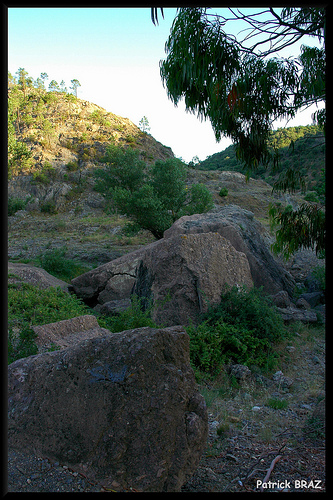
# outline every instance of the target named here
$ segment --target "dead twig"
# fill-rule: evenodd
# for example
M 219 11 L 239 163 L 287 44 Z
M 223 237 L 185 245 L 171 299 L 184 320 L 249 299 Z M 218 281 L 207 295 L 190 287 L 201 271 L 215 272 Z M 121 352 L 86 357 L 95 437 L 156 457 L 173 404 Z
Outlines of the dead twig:
M 282 455 L 277 455 L 273 460 L 271 463 L 270 468 L 269 468 L 265 477 L 263 481 L 263 484 L 267 482 L 269 478 L 271 473 L 273 470 L 275 465 L 282 457 Z M 261 486 L 260 491 L 263 491 L 263 486 Z

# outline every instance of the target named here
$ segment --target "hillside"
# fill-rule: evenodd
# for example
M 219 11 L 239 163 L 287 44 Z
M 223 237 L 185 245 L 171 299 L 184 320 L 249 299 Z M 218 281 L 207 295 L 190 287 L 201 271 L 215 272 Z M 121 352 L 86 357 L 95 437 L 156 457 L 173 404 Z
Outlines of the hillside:
M 138 149 L 141 157 L 148 164 L 174 156 L 171 149 L 158 142 L 150 135 L 142 131 L 128 119 L 113 114 L 94 104 L 77 98 L 72 94 L 56 91 L 48 92 L 43 89 L 12 84 L 9 89 L 9 177 L 8 190 L 9 220 L 8 255 L 11 260 L 22 260 L 38 263 L 38 257 L 49 251 L 61 251 L 65 256 L 90 266 L 99 265 L 154 240 L 153 235 L 148 231 L 133 230 L 126 217 L 118 214 L 105 214 L 104 198 L 94 190 L 94 170 L 102 166 L 103 155 L 108 144 L 113 144 Z M 220 168 L 210 171 L 188 168 L 187 184 L 199 183 L 207 186 L 212 193 L 215 206 L 235 204 L 254 212 L 255 216 L 268 228 L 268 209 L 270 201 L 278 201 L 285 205 L 296 207 L 305 200 L 301 193 L 289 194 L 272 193 L 271 185 L 261 179 L 251 179 L 246 183 L 244 175 L 234 170 L 231 163 L 225 163 L 229 171 Z M 227 189 L 227 196 L 221 194 L 221 188 Z
M 123 118 L 105 110 L 99 106 L 77 98 L 72 94 L 61 92 L 49 92 L 29 86 L 23 91 L 17 84 L 9 88 L 9 163 L 8 167 L 9 179 L 9 196 L 22 199 L 29 195 L 34 196 L 36 208 L 42 208 L 45 203 L 53 204 L 57 210 L 67 210 L 69 204 L 91 185 L 92 168 L 99 166 L 108 143 L 138 149 L 142 158 L 149 163 L 158 159 L 165 159 L 174 156 L 172 150 L 158 142 L 150 135 L 142 131 L 127 118 Z
M 271 185 L 277 180 L 280 173 L 290 167 L 299 168 L 302 177 L 306 178 L 306 192 L 314 191 L 319 200 L 324 196 L 325 186 L 324 180 L 325 162 L 325 140 L 323 134 L 317 126 L 301 126 L 297 127 L 288 127 L 284 129 L 279 129 L 273 132 L 270 140 L 270 144 L 279 150 L 279 167 L 275 173 L 271 168 L 266 169 L 260 164 L 256 172 L 251 172 L 251 177 L 263 180 Z M 242 168 L 242 163 L 237 160 L 235 147 L 232 145 L 222 151 L 210 156 L 205 160 L 197 164 L 196 168 L 202 170 L 212 170 L 244 172 Z

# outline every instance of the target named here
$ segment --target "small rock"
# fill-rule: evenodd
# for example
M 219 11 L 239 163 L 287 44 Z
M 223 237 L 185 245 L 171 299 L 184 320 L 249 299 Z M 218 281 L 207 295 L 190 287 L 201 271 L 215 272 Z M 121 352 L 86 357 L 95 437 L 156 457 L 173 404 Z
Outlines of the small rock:
M 253 406 L 252 409 L 252 411 L 258 411 L 262 408 L 258 406 L 257 406 Z
M 235 364 L 230 366 L 229 371 L 230 375 L 235 377 L 238 381 L 243 381 L 247 379 L 251 374 L 251 372 L 249 368 L 245 365 L 239 364 Z
M 291 378 L 284 376 L 283 372 L 281 371 L 277 371 L 273 376 L 272 378 L 275 383 L 285 389 L 290 387 L 293 383 L 293 381 Z

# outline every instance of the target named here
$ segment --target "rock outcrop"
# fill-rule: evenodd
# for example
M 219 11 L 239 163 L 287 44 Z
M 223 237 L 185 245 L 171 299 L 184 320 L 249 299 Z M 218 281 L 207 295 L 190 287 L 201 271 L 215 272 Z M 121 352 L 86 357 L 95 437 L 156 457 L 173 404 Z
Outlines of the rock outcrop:
M 87 339 L 61 350 L 27 357 L 16 361 L 8 366 L 8 420 L 9 448 L 29 451 L 59 462 L 100 482 L 103 486 L 116 491 L 173 492 L 178 491 L 194 472 L 206 445 L 208 429 L 206 408 L 203 397 L 199 394 L 189 359 L 189 337 L 180 326 L 162 329 L 142 328 Z
M 8 283 L 14 283 L 22 281 L 38 287 L 44 289 L 51 287 L 60 287 L 63 291 L 68 291 L 69 284 L 51 275 L 43 269 L 33 266 L 26 264 L 20 263 L 16 263 L 8 262 Z
M 253 213 L 238 206 L 234 205 L 229 205 L 217 208 L 207 213 L 188 216 L 184 216 L 177 220 L 164 234 L 165 239 L 173 236 L 177 234 L 196 234 L 201 233 L 216 232 L 227 239 L 234 247 L 237 251 L 242 252 L 247 256 L 251 271 L 252 278 L 255 286 L 262 287 L 266 293 L 271 294 L 277 293 L 281 290 L 286 290 L 291 296 L 295 287 L 295 281 L 291 275 L 280 261 L 271 254 L 270 247 L 272 239 L 261 223 L 255 219 Z
M 225 285 L 251 287 L 253 283 L 248 260 L 244 253 L 237 251 L 226 238 L 217 233 L 209 232 L 204 234 L 178 234 L 160 240 L 82 275 L 72 280 L 72 284 L 75 294 L 91 305 L 99 306 L 117 300 L 122 301 L 134 294 L 140 297 L 144 307 L 151 301 L 153 306 L 152 316 L 156 323 L 166 326 L 181 324 L 188 324 L 190 320 L 196 322 L 199 313 L 206 311 L 208 306 L 219 302 Z

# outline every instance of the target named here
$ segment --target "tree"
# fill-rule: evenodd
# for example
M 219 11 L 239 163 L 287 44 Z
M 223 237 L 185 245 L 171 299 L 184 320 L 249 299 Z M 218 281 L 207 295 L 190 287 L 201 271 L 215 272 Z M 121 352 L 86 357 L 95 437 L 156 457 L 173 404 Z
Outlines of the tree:
M 247 176 L 261 165 L 278 167 L 278 152 L 268 142 L 274 120 L 282 117 L 293 118 L 297 111 L 314 103 L 325 102 L 325 9 L 316 7 L 302 8 L 283 8 L 280 13 L 272 8 L 247 16 L 237 9 L 228 9 L 232 17 L 212 15 L 206 8 L 181 8 L 174 21 L 166 47 L 167 58 L 160 62 L 160 73 L 169 97 L 176 106 L 183 97 L 187 111 L 196 113 L 199 118 L 210 119 L 217 141 L 224 135 L 229 136 L 235 144 L 237 156 L 247 170 Z M 301 39 L 305 35 L 315 37 L 324 47 L 301 47 L 301 54 L 297 59 L 276 57 L 271 55 Z M 236 20 L 248 23 L 248 32 L 241 41 L 227 33 L 225 27 L 227 22 Z M 293 190 L 300 179 L 300 173 L 291 169 L 286 177 L 293 180 Z M 314 118 L 325 129 L 325 110 L 320 110 Z M 157 20 L 157 9 L 151 9 L 154 25 Z M 304 240 L 300 241 L 300 247 L 304 245 Z M 322 233 L 326 232 L 323 225 Z
M 58 83 L 54 80 L 52 80 L 49 85 L 48 90 L 52 92 L 56 92 L 60 91 L 60 89 Z
M 26 97 L 26 88 L 28 85 L 27 79 L 28 75 L 28 72 L 23 68 L 19 68 L 17 72 L 16 71 L 18 85 L 20 86 L 23 91 L 24 96 L 24 100 Z
M 63 92 L 67 93 L 67 88 L 63 79 L 60 83 L 60 88 L 61 92 Z
M 71 80 L 72 87 L 71 85 L 70 89 L 73 90 L 74 95 L 77 97 L 77 88 L 82 85 L 80 83 L 77 79 L 72 79 L 74 80 Z
M 148 118 L 145 116 L 140 120 L 139 125 L 139 127 L 141 131 L 145 133 L 149 133 L 150 129 Z
M 174 221 L 183 215 L 188 215 L 209 210 L 213 207 L 212 197 L 207 187 L 203 186 L 187 188 L 186 183 L 186 166 L 178 158 L 171 158 L 165 161 L 158 160 L 150 169 L 139 157 L 139 152 L 130 148 L 126 149 L 112 145 L 107 148 L 106 156 L 102 159 L 107 163 L 106 168 L 97 169 L 95 173 L 96 180 L 95 189 L 104 196 L 109 206 L 117 209 L 145 229 L 149 230 L 157 238 L 162 238 L 164 231 L 170 227 Z

